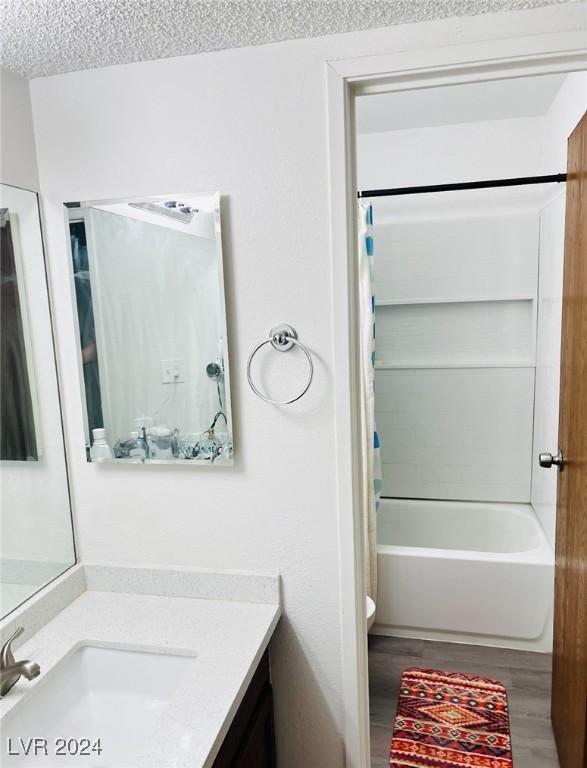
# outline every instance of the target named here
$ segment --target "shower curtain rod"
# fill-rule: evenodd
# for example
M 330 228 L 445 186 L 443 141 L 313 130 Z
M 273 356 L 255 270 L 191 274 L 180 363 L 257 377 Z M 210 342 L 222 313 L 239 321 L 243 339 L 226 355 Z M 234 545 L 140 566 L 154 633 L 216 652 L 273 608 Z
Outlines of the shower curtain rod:
M 391 188 L 387 189 L 361 190 L 357 194 L 358 198 L 366 198 L 427 193 L 435 192 L 456 191 L 472 189 L 492 188 L 516 186 L 549 183 L 561 183 L 567 181 L 567 173 L 558 174 L 491 180 L 475 181 L 458 183 Z

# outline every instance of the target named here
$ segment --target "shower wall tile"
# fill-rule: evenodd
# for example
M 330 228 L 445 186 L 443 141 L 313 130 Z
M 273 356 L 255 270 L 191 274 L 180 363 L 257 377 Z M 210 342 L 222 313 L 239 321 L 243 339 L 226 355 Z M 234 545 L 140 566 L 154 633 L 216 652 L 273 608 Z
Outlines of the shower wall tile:
M 377 299 L 379 303 L 387 301 L 406 301 L 411 302 L 520 297 L 535 298 L 537 288 L 538 214 L 516 212 L 515 214 L 445 218 L 383 224 L 375 228 L 376 247 L 375 276 Z
M 536 353 L 536 303 L 538 278 L 539 221 L 537 210 L 498 211 L 480 202 L 479 212 L 464 216 L 464 207 L 423 218 L 383 222 L 376 230 L 375 289 L 377 302 L 376 377 L 376 419 L 382 447 L 383 492 L 384 496 L 481 501 L 530 502 L 532 441 Z
M 540 275 L 539 286 L 535 410 L 533 457 L 534 456 L 531 501 L 550 541 L 554 547 L 558 472 L 542 470 L 537 464 L 537 455 L 542 451 L 555 452 L 558 446 L 558 438 L 562 297 L 564 249 L 565 197 L 564 192 L 543 209 L 540 218 Z
M 531 299 L 510 301 L 488 301 L 412 304 L 379 306 L 376 311 L 377 326 L 376 359 L 384 364 L 412 366 L 436 364 L 492 365 L 524 364 L 531 367 L 534 363 L 534 348 L 535 330 L 534 303 Z
M 376 417 L 382 448 L 383 495 L 395 497 L 522 502 L 530 502 L 534 367 L 522 368 L 378 370 L 376 374 Z

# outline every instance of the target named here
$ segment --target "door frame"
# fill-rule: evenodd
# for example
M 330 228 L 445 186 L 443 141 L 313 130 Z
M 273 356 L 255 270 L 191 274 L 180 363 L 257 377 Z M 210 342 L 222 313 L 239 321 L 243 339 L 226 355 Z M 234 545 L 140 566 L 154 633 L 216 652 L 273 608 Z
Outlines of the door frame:
M 354 102 L 356 95 L 390 92 L 545 74 L 563 73 L 587 69 L 587 16 L 584 2 L 506 14 L 490 14 L 467 23 L 465 19 L 454 19 L 438 25 L 419 25 L 421 33 L 406 35 L 408 41 L 399 52 L 326 62 L 330 197 L 330 239 L 335 405 L 338 527 L 342 657 L 342 694 L 345 764 L 348 768 L 364 768 L 370 764 L 367 637 L 363 577 L 363 537 L 360 512 L 361 483 L 358 446 L 360 442 L 358 402 L 359 383 L 358 354 L 358 279 L 356 267 L 356 189 Z

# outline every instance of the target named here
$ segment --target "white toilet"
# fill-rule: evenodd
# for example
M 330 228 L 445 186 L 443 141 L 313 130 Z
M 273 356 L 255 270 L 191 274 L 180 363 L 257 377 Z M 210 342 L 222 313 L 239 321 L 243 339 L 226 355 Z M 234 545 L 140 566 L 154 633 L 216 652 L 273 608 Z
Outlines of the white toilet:
M 376 606 L 373 600 L 368 596 L 366 596 L 366 606 L 367 628 L 367 632 L 369 632 L 374 622 L 375 618 Z

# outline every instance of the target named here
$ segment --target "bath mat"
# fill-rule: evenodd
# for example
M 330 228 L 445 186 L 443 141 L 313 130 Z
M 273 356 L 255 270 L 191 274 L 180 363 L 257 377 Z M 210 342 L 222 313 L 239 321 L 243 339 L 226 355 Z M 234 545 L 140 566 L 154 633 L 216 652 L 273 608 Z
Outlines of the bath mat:
M 473 676 L 411 667 L 403 673 L 400 685 L 400 695 L 390 751 L 390 768 L 512 768 L 512 760 L 506 690 L 498 681 Z

